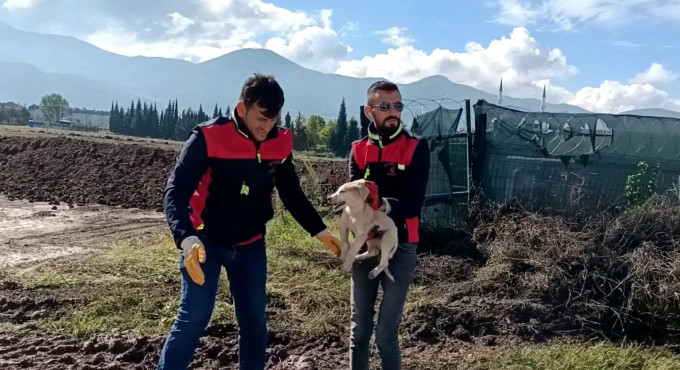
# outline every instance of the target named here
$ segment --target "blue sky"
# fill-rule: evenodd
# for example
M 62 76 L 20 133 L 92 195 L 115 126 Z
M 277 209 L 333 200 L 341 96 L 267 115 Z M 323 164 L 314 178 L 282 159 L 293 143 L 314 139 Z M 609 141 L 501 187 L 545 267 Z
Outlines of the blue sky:
M 267 2 L 260 0 L 165 0 L 141 3 L 134 0 L 100 1 L 60 0 L 0 0 L 0 20 L 20 29 L 68 35 L 84 40 L 104 49 L 126 55 L 164 56 L 200 62 L 243 47 L 268 48 L 308 68 L 358 77 L 385 77 L 401 83 L 408 83 L 433 74 L 441 74 L 454 81 L 494 93 L 502 75 L 506 94 L 519 97 L 538 97 L 544 84 L 548 86 L 548 101 L 572 103 L 594 111 L 617 112 L 629 109 L 657 107 L 680 110 L 680 0 L 486 0 L 465 2 L 441 1 L 357 1 L 299 0 Z

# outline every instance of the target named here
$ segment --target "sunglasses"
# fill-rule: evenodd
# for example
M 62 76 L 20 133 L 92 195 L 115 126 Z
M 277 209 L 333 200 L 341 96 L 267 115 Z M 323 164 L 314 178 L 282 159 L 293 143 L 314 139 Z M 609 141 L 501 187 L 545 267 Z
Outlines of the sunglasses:
M 391 103 L 383 102 L 377 105 L 371 105 L 371 107 L 379 107 L 380 111 L 387 112 L 391 109 L 389 108 L 393 106 L 396 111 L 400 112 L 403 110 L 404 106 L 403 102 L 399 102 Z

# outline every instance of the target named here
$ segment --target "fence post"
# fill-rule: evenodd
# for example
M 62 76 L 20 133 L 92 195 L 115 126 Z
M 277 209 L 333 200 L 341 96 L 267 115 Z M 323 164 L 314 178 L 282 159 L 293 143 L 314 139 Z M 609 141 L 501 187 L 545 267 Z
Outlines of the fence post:
M 484 169 L 484 162 L 486 150 L 486 138 L 487 116 L 484 112 L 476 116 L 475 125 L 471 174 L 473 186 L 472 190 L 475 194 L 473 195 L 477 196 L 481 188 L 482 182 L 482 177 Z
M 471 177 L 470 177 L 472 165 L 472 152 L 473 144 L 472 140 L 471 121 L 471 114 L 470 99 L 465 99 L 466 121 L 466 128 L 467 150 L 467 179 L 468 201 L 468 205 L 471 200 Z
M 370 121 L 366 115 L 365 114 L 364 107 L 366 106 L 362 105 L 360 107 L 360 114 L 359 112 L 360 118 L 360 137 L 364 137 L 368 135 L 368 126 L 370 125 Z

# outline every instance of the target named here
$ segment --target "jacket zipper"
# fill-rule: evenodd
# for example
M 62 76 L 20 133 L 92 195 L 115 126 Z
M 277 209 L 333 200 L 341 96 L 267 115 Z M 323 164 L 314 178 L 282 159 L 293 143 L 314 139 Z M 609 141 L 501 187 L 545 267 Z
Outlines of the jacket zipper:
M 261 158 L 260 148 L 260 144 L 259 142 L 255 142 L 256 152 L 256 157 L 258 161 L 258 163 L 262 163 Z

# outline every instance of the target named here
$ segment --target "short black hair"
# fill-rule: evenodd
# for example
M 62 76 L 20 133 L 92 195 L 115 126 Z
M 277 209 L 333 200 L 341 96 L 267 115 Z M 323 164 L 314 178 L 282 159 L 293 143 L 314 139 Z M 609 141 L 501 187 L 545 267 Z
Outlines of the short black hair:
M 283 91 L 276 79 L 272 75 L 255 73 L 254 76 L 248 78 L 244 83 L 241 91 L 240 98 L 248 108 L 255 104 L 259 107 L 264 109 L 264 115 L 269 118 L 273 118 L 278 116 L 285 100 Z
M 375 92 L 379 90 L 392 91 L 399 91 L 398 86 L 395 84 L 391 82 L 383 80 L 379 80 L 370 85 L 367 91 L 367 96 L 370 100 L 370 98 Z

